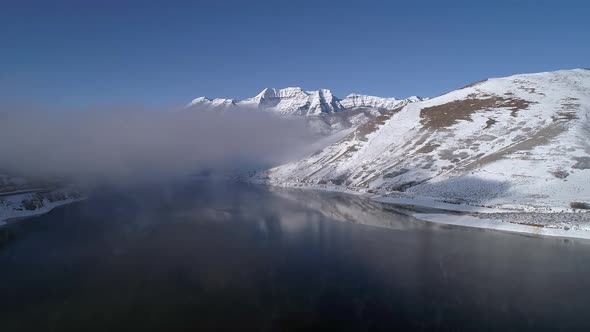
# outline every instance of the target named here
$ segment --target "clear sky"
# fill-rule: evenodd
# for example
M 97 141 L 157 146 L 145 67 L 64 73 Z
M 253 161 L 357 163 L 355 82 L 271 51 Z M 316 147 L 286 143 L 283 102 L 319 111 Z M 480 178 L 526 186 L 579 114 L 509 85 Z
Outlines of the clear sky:
M 481 79 L 518 73 L 590 67 L 590 1 L 318 1 L 140 1 L 21 1 L 3 0 L 0 7 L 0 99 L 10 103 L 26 102 L 51 107 L 71 108 L 92 107 L 122 103 L 155 107 L 183 105 L 196 96 L 246 98 L 266 87 L 300 86 L 308 90 L 328 87 L 339 97 L 355 92 L 384 96 L 403 97 L 411 95 L 434 96 Z

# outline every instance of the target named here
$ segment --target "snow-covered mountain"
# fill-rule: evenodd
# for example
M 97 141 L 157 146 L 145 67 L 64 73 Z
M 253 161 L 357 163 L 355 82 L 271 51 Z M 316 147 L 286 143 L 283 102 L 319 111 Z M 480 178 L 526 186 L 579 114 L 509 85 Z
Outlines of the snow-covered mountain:
M 254 97 L 242 100 L 228 99 L 219 98 L 215 99 L 211 99 L 204 97 L 200 97 L 193 100 L 187 107 L 197 107 L 212 110 L 217 110 L 230 109 L 236 107 L 240 107 L 248 109 L 255 109 L 268 110 L 287 115 L 317 116 L 358 109 L 370 109 L 389 110 L 411 102 L 421 101 L 421 98 L 415 96 L 405 99 L 385 98 L 356 94 L 352 94 L 343 99 L 336 98 L 329 89 L 322 89 L 314 91 L 305 91 L 298 87 L 290 87 L 282 89 L 266 88 Z
M 383 99 L 353 95 L 339 102 L 342 107 L 385 107 L 389 110 L 359 126 L 348 136 L 304 159 L 274 168 L 259 175 L 261 180 L 271 184 L 369 192 L 385 197 L 426 198 L 443 202 L 542 211 L 590 207 L 590 70 L 578 69 L 488 79 L 432 99 L 403 104 L 397 108 Z
M 415 102 L 423 100 L 416 96 L 409 97 L 403 100 L 399 100 L 394 98 L 385 98 L 373 96 L 364 95 L 360 94 L 351 94 L 339 102 L 345 109 L 364 108 L 373 108 L 387 110 L 393 109 L 403 104 L 410 102 Z

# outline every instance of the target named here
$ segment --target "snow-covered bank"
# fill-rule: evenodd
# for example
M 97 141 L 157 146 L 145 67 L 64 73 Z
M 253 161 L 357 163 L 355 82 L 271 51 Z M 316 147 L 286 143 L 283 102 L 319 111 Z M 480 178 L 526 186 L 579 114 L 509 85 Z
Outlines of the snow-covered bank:
M 495 230 L 514 233 L 527 234 L 542 236 L 586 239 L 590 239 L 590 231 L 584 230 L 552 228 L 534 225 L 528 225 L 516 223 L 506 222 L 496 219 L 490 219 L 477 217 L 469 215 L 456 215 L 433 213 L 413 213 L 412 216 L 421 220 L 436 223 L 449 225 L 470 227 Z
M 571 209 L 557 210 L 550 212 L 533 208 L 527 209 L 504 207 L 449 203 L 430 197 L 419 197 L 399 194 L 394 197 L 375 195 L 365 190 L 355 190 L 332 185 L 304 185 L 300 183 L 277 183 L 260 181 L 260 179 L 255 179 L 249 182 L 269 185 L 273 187 L 333 192 L 364 197 L 371 201 L 395 208 L 395 212 L 402 213 L 423 221 L 441 224 L 487 229 L 506 232 L 554 237 L 590 239 L 590 211 Z
M 0 227 L 6 224 L 7 220 L 29 217 L 46 213 L 57 207 L 85 199 L 80 193 L 63 190 L 46 190 L 44 191 L 38 191 L 16 194 L 7 195 L 0 197 Z
M 574 209 L 570 210 L 547 212 L 520 210 L 505 208 L 468 205 L 470 204 L 457 204 L 442 202 L 432 198 L 418 197 L 388 197 L 374 196 L 370 198 L 377 202 L 393 205 L 410 210 L 408 214 L 420 220 L 442 224 L 481 228 L 518 233 L 523 233 L 544 236 L 590 239 L 590 213 Z

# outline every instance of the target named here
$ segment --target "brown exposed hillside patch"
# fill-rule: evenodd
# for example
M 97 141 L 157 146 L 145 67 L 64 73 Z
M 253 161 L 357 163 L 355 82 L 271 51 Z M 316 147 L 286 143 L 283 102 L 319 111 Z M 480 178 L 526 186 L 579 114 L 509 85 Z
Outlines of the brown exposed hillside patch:
M 493 108 L 506 108 L 511 110 L 511 115 L 515 116 L 518 111 L 527 108 L 532 102 L 515 98 L 506 98 L 498 96 L 479 96 L 472 95 L 465 99 L 453 101 L 445 104 L 423 108 L 420 112 L 421 124 L 428 128 L 437 129 L 449 127 L 461 120 L 471 121 L 471 115 L 475 112 Z

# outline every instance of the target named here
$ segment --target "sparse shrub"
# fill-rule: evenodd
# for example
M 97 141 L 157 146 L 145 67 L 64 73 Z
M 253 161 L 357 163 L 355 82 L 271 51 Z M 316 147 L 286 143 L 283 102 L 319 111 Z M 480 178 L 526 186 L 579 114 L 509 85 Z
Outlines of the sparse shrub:
M 26 199 L 21 201 L 22 206 L 27 210 L 35 210 L 40 208 L 44 206 L 42 197 L 35 195 L 30 199 Z
M 331 179 L 330 182 L 331 182 L 335 185 L 341 185 L 344 181 L 344 179 L 338 178 L 334 178 L 336 179 Z
M 550 173 L 556 177 L 556 178 L 563 179 L 567 178 L 569 175 L 569 173 L 567 171 L 563 170 L 557 170 Z
M 52 193 L 48 193 L 46 196 L 46 197 L 50 203 L 51 202 L 62 201 L 67 199 L 66 194 L 62 192 L 56 192 Z
M 570 205 L 571 208 L 577 209 L 581 209 L 590 210 L 590 204 L 582 202 L 571 202 Z

